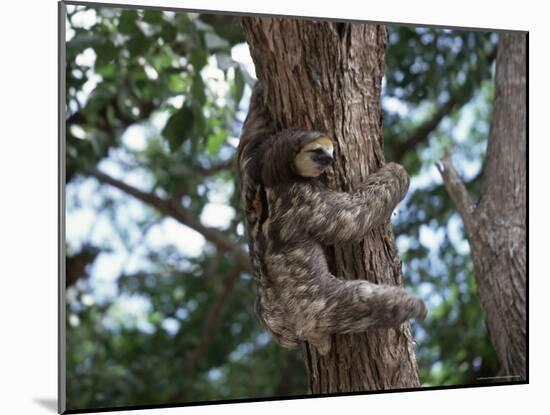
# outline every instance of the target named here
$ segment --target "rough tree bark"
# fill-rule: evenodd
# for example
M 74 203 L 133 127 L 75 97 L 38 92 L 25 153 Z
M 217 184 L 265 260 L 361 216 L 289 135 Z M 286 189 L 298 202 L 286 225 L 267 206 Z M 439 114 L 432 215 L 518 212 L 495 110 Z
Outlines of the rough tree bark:
M 380 95 L 385 63 L 386 28 L 379 25 L 355 24 L 272 18 L 244 18 L 242 23 L 255 65 L 257 77 L 264 83 L 273 117 L 280 129 L 296 127 L 326 131 L 336 140 L 337 161 L 326 182 L 333 189 L 352 191 L 372 173 L 384 164 Z M 418 387 L 419 380 L 409 323 L 400 328 L 371 330 L 363 334 L 333 336 L 331 353 L 322 357 L 306 342 L 302 350 L 311 390 L 315 394 Z M 393 232 L 389 223 L 371 231 L 361 243 L 330 247 L 326 253 L 332 273 L 342 278 L 366 279 L 375 283 L 402 284 L 401 263 L 397 254 Z
M 526 381 L 527 367 L 526 329 L 527 325 L 526 290 L 527 275 L 526 248 L 526 159 L 527 153 L 526 120 L 526 35 L 519 33 L 501 34 L 497 53 L 494 106 L 479 204 L 474 208 L 464 185 L 454 168 L 449 155 L 441 162 L 440 169 L 446 187 L 458 212 L 463 220 L 470 245 L 481 304 L 484 311 L 488 331 L 504 373 L 510 381 Z

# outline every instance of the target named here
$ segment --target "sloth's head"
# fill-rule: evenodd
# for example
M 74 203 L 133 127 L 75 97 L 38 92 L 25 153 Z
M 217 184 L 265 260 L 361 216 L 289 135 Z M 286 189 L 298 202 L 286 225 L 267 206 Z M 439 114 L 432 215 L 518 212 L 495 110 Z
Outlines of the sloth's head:
M 332 140 L 324 135 L 306 143 L 306 144 L 301 147 L 294 160 L 294 166 L 299 176 L 306 177 L 319 177 L 334 160 L 334 146 Z
M 272 136 L 263 142 L 263 147 L 258 147 L 257 151 L 263 153 L 261 161 L 258 165 L 263 183 L 268 187 L 294 180 L 298 178 L 317 178 L 330 166 L 334 159 L 334 145 L 331 139 L 321 132 L 292 129 L 288 129 Z

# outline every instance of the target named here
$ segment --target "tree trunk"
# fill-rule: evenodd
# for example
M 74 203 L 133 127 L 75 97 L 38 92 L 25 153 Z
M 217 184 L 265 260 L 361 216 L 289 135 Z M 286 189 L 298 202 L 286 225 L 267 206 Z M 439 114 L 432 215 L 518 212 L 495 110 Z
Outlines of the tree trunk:
M 507 380 L 512 381 L 525 381 L 527 372 L 526 359 L 526 329 L 527 325 L 526 290 L 527 273 L 526 250 L 526 160 L 527 153 L 526 122 L 526 35 L 517 33 L 500 34 L 496 65 L 495 96 L 493 114 L 483 178 L 480 203 L 474 210 L 464 186 L 453 167 L 449 156 L 444 160 L 440 169 L 447 189 L 464 223 L 471 250 L 480 299 L 490 337 Z
M 385 61 L 386 28 L 380 25 L 352 24 L 274 18 L 244 18 L 242 23 L 255 65 L 257 77 L 265 85 L 268 105 L 279 129 L 295 127 L 325 131 L 336 140 L 336 163 L 328 176 L 327 185 L 334 189 L 351 192 L 371 174 L 384 164 L 380 94 Z M 333 336 L 331 352 L 324 357 L 306 342 L 303 347 L 303 355 L 311 390 L 314 394 L 419 387 L 419 380 L 409 323 L 397 329 L 374 329 L 362 334 Z M 368 233 L 362 243 L 328 247 L 326 252 L 331 272 L 340 278 L 365 279 L 377 283 L 402 285 L 401 263 L 398 257 L 391 227 L 388 223 Z

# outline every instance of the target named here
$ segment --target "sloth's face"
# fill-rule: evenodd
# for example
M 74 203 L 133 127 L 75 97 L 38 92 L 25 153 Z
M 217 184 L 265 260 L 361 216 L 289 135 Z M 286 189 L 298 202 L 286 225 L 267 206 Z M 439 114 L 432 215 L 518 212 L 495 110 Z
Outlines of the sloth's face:
M 307 144 L 300 150 L 295 159 L 295 164 L 298 174 L 303 177 L 319 177 L 334 160 L 334 149 L 332 141 L 327 137 L 321 137 Z

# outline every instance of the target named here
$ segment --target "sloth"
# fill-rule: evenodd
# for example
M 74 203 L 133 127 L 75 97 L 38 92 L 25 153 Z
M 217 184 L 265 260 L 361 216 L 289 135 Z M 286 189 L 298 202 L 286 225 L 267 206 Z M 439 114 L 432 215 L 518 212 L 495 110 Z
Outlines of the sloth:
M 330 273 L 324 252 L 325 246 L 362 240 L 369 230 L 388 221 L 395 207 L 408 191 L 409 178 L 402 166 L 390 162 L 366 179 L 358 191 L 352 194 L 329 189 L 319 178 L 334 161 L 334 144 L 331 138 L 321 132 L 296 129 L 276 131 L 265 102 L 262 84 L 258 81 L 253 89 L 249 111 L 245 120 L 237 152 L 237 170 L 245 216 L 250 257 L 257 290 L 255 309 L 259 320 L 276 341 L 283 346 L 291 348 L 307 341 L 323 355 L 330 351 L 331 335 L 363 332 L 370 328 L 396 327 L 411 318 L 424 319 L 428 313 L 424 303 L 398 286 L 381 285 L 362 280 L 341 279 Z

